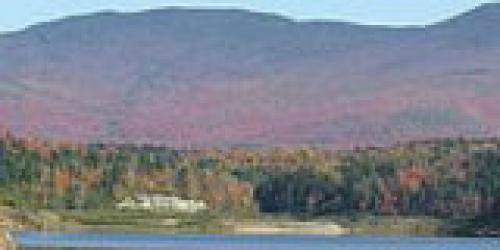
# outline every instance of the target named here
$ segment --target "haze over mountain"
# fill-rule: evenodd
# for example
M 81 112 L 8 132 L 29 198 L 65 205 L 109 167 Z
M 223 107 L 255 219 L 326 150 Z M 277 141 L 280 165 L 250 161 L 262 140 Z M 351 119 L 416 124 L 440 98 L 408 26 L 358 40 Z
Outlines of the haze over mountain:
M 325 144 L 337 147 L 352 145 L 387 144 L 402 140 L 447 136 L 500 136 L 500 25 L 500 4 L 488 4 L 450 20 L 426 27 L 394 28 L 335 22 L 298 22 L 278 16 L 237 10 L 202 10 L 166 9 L 133 14 L 103 13 L 65 19 L 33 26 L 23 31 L 0 35 L 0 123 L 20 133 L 32 132 L 47 136 L 88 141 L 111 140 L 142 142 L 159 142 L 174 146 L 200 145 L 204 146 L 246 144 L 285 145 Z

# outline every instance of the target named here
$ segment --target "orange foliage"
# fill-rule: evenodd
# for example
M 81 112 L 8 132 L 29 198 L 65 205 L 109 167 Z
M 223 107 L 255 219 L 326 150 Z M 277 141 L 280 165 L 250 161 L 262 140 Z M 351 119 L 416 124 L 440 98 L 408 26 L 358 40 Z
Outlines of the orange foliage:
M 404 187 L 414 190 L 418 189 L 423 182 L 424 182 L 426 175 L 425 170 L 421 168 L 414 166 L 409 167 L 411 168 L 402 169 L 399 173 L 399 183 Z
M 59 194 L 63 194 L 68 188 L 70 186 L 72 177 L 70 171 L 67 169 L 60 169 L 55 172 L 55 179 L 54 177 L 55 184 L 55 188 L 57 193 Z

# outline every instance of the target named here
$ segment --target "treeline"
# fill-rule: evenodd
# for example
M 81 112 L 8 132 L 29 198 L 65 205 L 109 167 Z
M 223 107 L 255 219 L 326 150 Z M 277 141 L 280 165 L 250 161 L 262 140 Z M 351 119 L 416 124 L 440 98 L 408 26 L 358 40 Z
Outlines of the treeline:
M 384 148 L 369 148 L 344 151 L 334 151 L 315 148 L 301 149 L 268 148 L 256 149 L 237 149 L 177 150 L 159 146 L 107 145 L 87 145 L 65 142 L 53 142 L 32 137 L 19 138 L 4 132 L 0 139 L 0 186 L 2 203 L 20 207 L 66 209 L 91 209 L 112 207 L 115 202 L 126 196 L 138 193 L 157 193 L 180 196 L 184 198 L 205 200 L 214 211 L 229 212 L 237 214 L 272 213 L 313 216 L 369 214 L 382 215 L 423 215 L 447 218 L 487 218 L 500 215 L 500 140 L 492 139 L 477 140 L 457 139 L 440 139 L 402 144 Z
M 183 150 L 174 150 L 163 147 L 122 145 L 105 145 L 101 144 L 87 145 L 68 142 L 55 142 L 32 137 L 19 138 L 4 132 L 0 139 L 0 204 L 22 208 L 37 209 L 112 209 L 116 202 L 139 193 L 151 193 L 177 196 L 189 199 L 200 199 L 206 201 L 212 210 L 222 212 L 253 213 L 253 189 L 249 183 L 240 181 L 232 175 L 213 159 Z
M 362 213 L 380 215 L 424 215 L 448 218 L 459 218 L 484 215 L 494 215 L 500 213 L 500 141 L 469 141 L 462 139 L 443 139 L 435 141 L 417 142 L 386 148 L 376 148 L 337 153 L 333 161 L 321 164 L 298 166 L 291 169 L 275 169 L 267 167 L 261 169 L 263 178 L 256 186 L 255 196 L 259 203 L 261 211 L 270 212 L 282 212 L 311 215 L 348 214 Z

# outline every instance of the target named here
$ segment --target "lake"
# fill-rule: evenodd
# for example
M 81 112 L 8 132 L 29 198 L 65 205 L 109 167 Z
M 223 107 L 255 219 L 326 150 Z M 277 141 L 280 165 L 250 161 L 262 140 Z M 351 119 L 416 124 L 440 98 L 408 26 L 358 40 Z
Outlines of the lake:
M 14 238 L 20 249 L 32 250 L 37 249 L 140 249 L 191 250 L 321 250 L 443 250 L 487 250 L 500 249 L 500 239 L 492 238 L 436 238 L 363 236 L 245 236 L 223 235 L 169 235 L 123 234 L 79 233 L 80 234 L 33 232 L 23 232 L 14 234 Z

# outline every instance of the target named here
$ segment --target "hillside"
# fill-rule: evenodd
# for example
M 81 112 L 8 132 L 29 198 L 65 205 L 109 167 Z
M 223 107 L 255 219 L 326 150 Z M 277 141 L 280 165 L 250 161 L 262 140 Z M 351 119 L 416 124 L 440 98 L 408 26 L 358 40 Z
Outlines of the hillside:
M 65 19 L 33 26 L 23 31 L 0 35 L 0 123 L 21 134 L 31 132 L 57 138 L 69 138 L 83 141 L 114 140 L 133 142 L 160 142 L 171 146 L 284 145 L 323 144 L 336 147 L 346 147 L 351 145 L 386 144 L 401 140 L 464 135 L 469 136 L 494 136 L 500 134 L 500 28 L 500 4 L 490 4 L 432 26 L 417 28 L 394 28 L 331 22 L 300 22 L 273 15 L 234 10 L 204 10 L 164 9 L 132 14 L 102 13 Z

